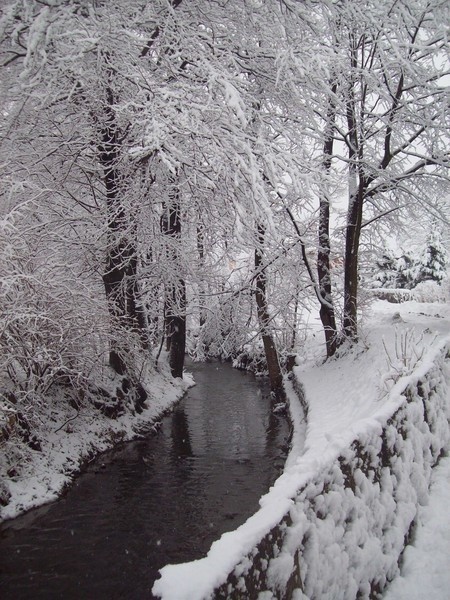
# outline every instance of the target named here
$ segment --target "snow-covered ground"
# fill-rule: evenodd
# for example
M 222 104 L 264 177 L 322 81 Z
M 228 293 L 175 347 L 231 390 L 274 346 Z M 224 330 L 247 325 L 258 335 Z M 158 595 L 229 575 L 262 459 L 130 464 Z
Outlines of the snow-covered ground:
M 140 430 L 149 426 L 181 397 L 193 382 L 189 375 L 184 381 L 174 380 L 168 373 L 153 371 L 151 381 L 147 386 L 149 397 L 147 401 L 148 406 L 140 415 L 129 412 L 116 419 L 108 418 L 92 405 L 86 404 L 78 412 L 70 406 L 64 397 L 54 397 L 51 403 L 42 407 L 40 422 L 34 424 L 34 431 L 41 444 L 41 452 L 34 451 L 13 437 L 3 443 L 0 458 L 0 492 L 10 497 L 7 506 L 0 506 L 0 520 L 12 518 L 25 511 L 56 499 L 77 473 L 84 462 L 120 442 L 130 440 L 136 437 Z
M 401 304 L 393 304 L 383 301 L 376 301 L 366 321 L 365 335 L 359 348 L 343 359 L 312 367 L 308 360 L 296 371 L 304 386 L 310 409 L 308 417 L 307 449 L 314 450 L 319 456 L 329 444 L 342 448 L 353 439 L 356 431 L 360 431 L 364 420 L 376 416 L 395 381 L 421 366 L 427 368 L 427 361 L 437 346 L 450 335 L 450 306 L 445 303 L 406 302 Z M 445 456 L 434 470 L 428 505 L 419 507 L 417 521 L 418 525 L 411 544 L 406 548 L 400 576 L 393 581 L 383 596 L 388 600 L 447 600 L 450 595 L 450 458 Z
M 314 355 L 303 358 L 295 369 L 295 375 L 303 384 L 309 408 L 308 423 L 305 431 L 301 424 L 297 427 L 295 448 L 287 463 L 284 473 L 260 502 L 261 509 L 236 531 L 228 533 L 212 545 L 209 555 L 203 559 L 182 565 L 170 565 L 161 570 L 162 578 L 156 582 L 153 591 L 166 600 L 191 600 L 205 598 L 217 586 L 224 582 L 239 560 L 250 552 L 265 534 L 273 528 L 292 503 L 297 490 L 308 484 L 325 465 L 332 464 L 357 436 L 369 430 L 395 412 L 402 400 L 396 392 L 414 371 L 426 372 L 432 365 L 433 359 L 450 335 L 450 306 L 442 303 L 421 303 L 412 301 L 397 305 L 380 300 L 374 302 L 361 329 L 361 343 L 339 359 L 322 364 L 323 348 Z M 449 597 L 439 595 L 440 581 L 420 578 L 421 589 L 418 597 L 439 600 Z M 274 569 L 274 579 L 287 577 L 293 564 L 287 553 L 279 563 L 280 570 Z M 450 540 L 447 547 L 434 547 L 442 564 L 450 555 Z M 264 592 L 260 600 L 272 598 L 271 592 Z M 294 409 L 300 414 L 299 407 L 292 398 Z M 333 595 L 324 595 L 325 600 L 334 600 Z
M 306 449 L 315 450 L 319 455 L 324 448 L 330 445 L 336 445 L 343 448 L 355 439 L 355 431 L 360 431 L 362 423 L 378 413 L 393 386 L 400 378 L 408 375 L 420 364 L 426 363 L 429 354 L 450 332 L 450 308 L 445 304 L 409 302 L 401 304 L 391 304 L 385 301 L 375 301 L 361 328 L 361 340 L 358 346 L 340 359 L 321 364 L 320 358 L 306 360 L 296 370 L 296 374 L 303 384 L 309 407 Z

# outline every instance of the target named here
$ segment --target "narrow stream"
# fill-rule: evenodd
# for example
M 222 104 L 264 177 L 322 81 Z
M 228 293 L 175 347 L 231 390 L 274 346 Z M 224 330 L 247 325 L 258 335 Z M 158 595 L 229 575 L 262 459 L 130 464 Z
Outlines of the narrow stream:
M 189 364 L 197 383 L 169 416 L 165 417 L 158 433 L 102 455 L 88 467 L 62 499 L 4 524 L 0 529 L 0 596 L 1 600 L 106 599 L 151 599 L 151 589 L 161 566 L 191 560 L 204 556 L 215 539 L 244 522 L 258 507 L 258 500 L 269 488 L 282 470 L 288 445 L 288 425 L 285 418 L 271 414 L 267 384 L 248 374 L 234 370 L 227 364 Z

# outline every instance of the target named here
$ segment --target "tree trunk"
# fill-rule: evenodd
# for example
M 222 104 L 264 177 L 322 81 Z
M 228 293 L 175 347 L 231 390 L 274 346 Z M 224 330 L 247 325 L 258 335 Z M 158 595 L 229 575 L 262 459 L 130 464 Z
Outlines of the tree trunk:
M 358 276 L 359 248 L 362 219 L 363 193 L 362 185 L 360 184 L 354 194 L 350 194 L 348 215 L 346 231 L 346 239 L 344 275 L 344 303 L 343 334 L 344 338 L 353 341 L 357 341 L 358 335 L 357 317 L 358 301 Z
M 255 294 L 257 309 L 257 313 L 264 347 L 272 394 L 277 402 L 284 402 L 286 398 L 283 383 L 283 379 L 277 351 L 274 339 L 270 332 L 270 318 L 267 301 L 266 292 L 266 276 L 263 267 L 263 253 L 264 235 L 265 231 L 263 225 L 258 225 L 258 246 L 255 250 Z
M 197 248 L 199 259 L 200 273 L 199 290 L 199 321 L 200 329 L 204 325 L 206 321 L 205 306 L 205 295 L 204 272 L 205 260 L 204 231 L 203 225 L 200 222 L 197 226 Z
M 318 282 L 320 298 L 320 317 L 324 331 L 326 344 L 327 357 L 331 357 L 335 354 L 337 347 L 337 331 L 332 294 L 330 266 L 330 208 L 328 196 L 324 195 L 320 198 L 318 240 L 319 242 L 317 262 Z
M 119 375 L 133 377 L 129 372 L 127 340 L 127 332 L 136 331 L 142 333 L 143 315 L 139 314 L 136 297 L 137 285 L 137 257 L 133 234 L 129 227 L 126 210 L 120 197 L 120 185 L 121 181 L 118 165 L 120 149 L 119 135 L 113 110 L 114 100 L 112 90 L 107 87 L 104 111 L 105 120 L 100 131 L 101 140 L 98 148 L 99 160 L 103 170 L 103 177 L 105 186 L 108 222 L 107 237 L 108 243 L 105 270 L 102 277 L 113 330 L 112 338 L 110 342 L 109 365 Z M 136 409 L 141 410 L 147 397 L 145 390 L 139 382 L 133 382 Z M 130 390 L 130 379 L 123 379 L 123 390 Z
M 363 158 L 363 143 L 359 140 L 356 109 L 356 102 L 353 77 L 350 78 L 348 89 L 348 93 L 346 101 L 346 113 L 348 129 L 349 167 L 349 202 L 347 216 L 344 273 L 344 304 L 343 327 L 343 338 L 353 342 L 357 341 L 358 335 L 357 317 L 359 245 L 361 232 L 364 194 L 364 174 L 360 171 Z M 351 35 L 350 41 L 352 74 L 356 72 L 357 63 L 356 52 L 356 42 Z M 363 126 L 360 122 L 360 131 Z
M 199 333 L 196 344 L 196 351 L 198 356 L 207 357 L 209 352 L 209 343 L 205 341 L 206 337 L 206 329 L 205 327 L 207 319 L 206 304 L 206 293 L 205 270 L 205 227 L 199 214 L 198 216 L 197 231 L 197 247 L 199 268 L 198 291 L 199 328 Z
M 292 328 L 290 346 L 291 353 L 295 348 L 297 336 L 298 319 L 299 297 L 299 285 L 297 282 L 295 290 L 294 306 L 294 310 Z
M 319 212 L 318 245 L 317 266 L 320 307 L 319 313 L 325 336 L 327 357 L 333 356 L 337 348 L 337 331 L 334 307 L 332 295 L 330 261 L 331 246 L 330 241 L 330 204 L 328 194 L 323 192 L 320 198 Z M 323 159 L 323 168 L 326 176 L 330 174 L 334 142 L 334 127 L 336 115 L 336 109 L 334 97 L 337 91 L 337 83 L 331 85 L 331 95 L 328 104 L 324 136 Z
M 165 328 L 167 339 L 167 348 L 169 355 L 169 364 L 173 378 L 182 377 L 183 373 L 186 343 L 186 285 L 182 276 L 176 276 L 173 280 L 168 282 L 166 290 L 165 313 Z M 164 208 L 164 212 L 161 222 L 162 231 L 169 239 L 168 258 L 176 269 L 180 269 L 180 251 L 179 246 L 181 235 L 181 210 L 177 185 L 174 181 L 167 205 Z
M 99 147 L 99 156 L 103 171 L 103 176 L 106 192 L 108 223 L 107 239 L 108 243 L 105 270 L 103 274 L 103 281 L 108 305 L 108 309 L 111 316 L 113 329 L 125 327 L 129 324 L 130 318 L 128 311 L 130 307 L 129 290 L 130 283 L 135 281 L 135 274 L 136 261 L 133 260 L 135 253 L 134 247 L 128 239 L 128 235 L 125 210 L 119 196 L 120 178 L 118 169 L 119 149 L 118 133 L 112 108 L 113 102 L 113 92 L 108 88 L 104 111 L 105 121 L 101 130 L 101 143 Z M 111 342 L 109 358 L 109 364 L 119 375 L 124 375 L 126 371 L 125 353 L 119 342 L 120 335 L 114 334 Z

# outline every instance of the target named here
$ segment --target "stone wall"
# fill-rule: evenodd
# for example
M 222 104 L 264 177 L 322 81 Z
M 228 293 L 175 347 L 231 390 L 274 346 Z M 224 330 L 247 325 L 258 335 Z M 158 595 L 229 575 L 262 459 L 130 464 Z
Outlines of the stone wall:
M 322 600 L 328 598 L 344 600 L 378 598 L 387 584 L 398 572 L 402 552 L 411 535 L 418 506 L 426 503 L 432 468 L 450 445 L 449 408 L 446 372 L 448 368 L 448 346 L 444 346 L 427 369 L 409 378 L 401 392 L 401 400 L 393 413 L 371 423 L 335 461 L 320 470 L 297 494 L 292 508 L 284 517 L 235 568 L 226 582 L 215 590 L 214 598 L 237 598 Z

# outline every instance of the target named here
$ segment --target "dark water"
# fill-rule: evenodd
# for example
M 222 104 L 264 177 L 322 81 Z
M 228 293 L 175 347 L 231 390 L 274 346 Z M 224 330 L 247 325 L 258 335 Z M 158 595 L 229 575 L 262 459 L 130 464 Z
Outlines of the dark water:
M 206 554 L 212 542 L 224 532 L 234 529 L 257 509 L 260 496 L 267 491 L 282 469 L 287 449 L 288 427 L 285 419 L 271 415 L 267 385 L 224 364 L 189 365 L 198 383 L 164 421 L 161 430 L 144 441 L 131 442 L 93 462 L 64 498 L 4 524 L 0 531 L 0 598 L 4 600 L 73 598 L 80 599 L 142 599 L 151 597 L 151 588 L 160 568 L 166 564 L 196 559 Z

